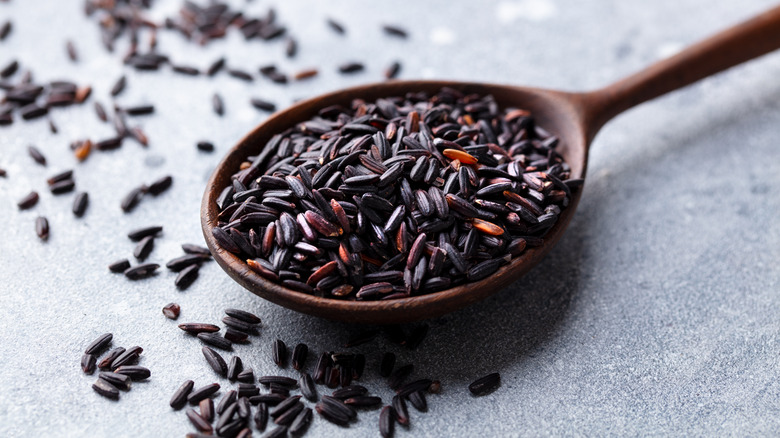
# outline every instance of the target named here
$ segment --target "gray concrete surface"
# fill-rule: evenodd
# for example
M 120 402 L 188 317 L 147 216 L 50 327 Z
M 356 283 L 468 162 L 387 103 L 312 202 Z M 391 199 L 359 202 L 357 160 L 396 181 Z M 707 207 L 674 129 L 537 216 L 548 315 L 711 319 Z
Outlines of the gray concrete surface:
M 149 260 L 161 263 L 180 254 L 180 243 L 201 242 L 198 209 L 206 178 L 222 154 L 264 117 L 246 102 L 252 94 L 285 104 L 344 86 L 379 80 L 385 64 L 401 58 L 404 78 L 448 78 L 522 84 L 579 90 L 605 85 L 715 31 L 773 6 L 771 1 L 713 2 L 690 0 L 576 2 L 559 0 L 514 0 L 461 3 L 442 1 L 377 3 L 276 1 L 279 17 L 300 38 L 300 56 L 289 62 L 282 57 L 282 44 L 245 43 L 237 34 L 201 49 L 163 32 L 159 47 L 176 59 L 204 67 L 224 53 L 233 65 L 251 69 L 274 60 L 287 70 L 320 65 L 324 74 L 309 82 L 282 87 L 260 80 L 248 85 L 223 75 L 213 80 L 127 71 L 100 47 L 95 24 L 82 16 L 80 1 L 13 1 L 0 4 L 0 21 L 12 17 L 16 29 L 0 47 L 0 65 L 15 57 L 39 79 L 78 78 L 94 86 L 93 98 L 108 105 L 110 85 L 124 71 L 130 84 L 118 103 L 155 103 L 157 115 L 137 119 L 152 139 L 148 150 L 128 141 L 119 151 L 95 154 L 82 164 L 74 161 L 67 144 L 76 138 L 109 136 L 111 129 L 95 119 L 91 104 L 52 113 L 61 133 L 51 136 L 43 120 L 0 128 L 0 165 L 9 175 L 0 179 L 0 210 L 4 222 L 0 248 L 0 365 L 0 436 L 182 436 L 193 429 L 183 413 L 171 411 L 166 402 L 183 379 L 194 379 L 198 386 L 220 380 L 206 367 L 198 345 L 162 316 L 159 309 L 172 300 L 182 305 L 181 321 L 218 321 L 225 307 L 250 309 L 265 319 L 261 337 L 234 350 L 260 374 L 278 372 L 270 359 L 270 341 L 306 342 L 314 352 L 337 348 L 358 329 L 298 314 L 263 301 L 234 284 L 214 263 L 204 266 L 196 283 L 184 293 L 174 289 L 174 274 L 163 271 L 154 279 L 132 283 L 107 271 L 107 263 L 132 254 L 133 244 L 123 236 L 135 226 L 160 223 L 166 228 Z M 356 348 L 369 358 L 366 384 L 389 401 L 391 395 L 375 371 L 380 354 L 389 349 L 416 366 L 415 375 L 441 379 L 444 392 L 429 398 L 429 414 L 412 413 L 411 428 L 397 430 L 396 436 L 771 436 L 780 431 L 780 321 L 780 130 L 780 53 L 775 53 L 633 110 L 610 123 L 593 143 L 587 188 L 567 236 L 539 267 L 512 287 L 472 307 L 432 321 L 430 333 L 418 351 L 409 352 L 381 341 Z M 78 361 L 87 342 L 104 331 L 114 332 L 116 345 L 145 347 L 141 364 L 153 370 L 150 381 L 136 384 L 117 404 L 99 397 L 89 388 L 95 377 L 82 375 Z M 45 177 L 73 167 L 78 188 L 89 191 L 92 205 L 82 220 L 70 214 L 71 195 L 52 197 L 46 188 Z M 131 188 L 165 174 L 175 175 L 174 187 L 158 199 L 145 200 L 133 214 L 121 214 L 118 199 Z M 349 429 L 340 429 L 317 417 L 307 436 L 377 436 L 378 411 L 367 411 Z M 498 370 L 503 386 L 490 396 L 473 399 L 465 388 L 474 378 Z M 413 35 L 407 42 L 386 37 L 377 28 L 383 22 L 404 24 Z M 334 66 L 351 59 L 366 61 L 367 72 L 350 77 L 338 76 Z M 33 221 L 39 213 L 50 218 L 51 238 L 44 244 L 35 237 Z M 209 98 L 218 89 L 227 101 L 227 116 L 219 120 L 210 111 Z M 32 211 L 18 211 L 14 203 L 33 188 L 43 195 Z M 25 151 L 28 144 L 36 144 L 50 159 L 46 168 L 35 165 Z M 82 54 L 80 64 L 67 62 L 63 39 L 72 37 Z M 323 22 L 328 15 L 341 20 L 349 30 L 345 38 L 331 33 Z M 216 143 L 216 154 L 199 153 L 193 145 L 202 138 Z M 158 1 L 159 17 L 176 10 L 177 0 Z M 247 3 L 249 10 L 264 11 L 268 1 Z

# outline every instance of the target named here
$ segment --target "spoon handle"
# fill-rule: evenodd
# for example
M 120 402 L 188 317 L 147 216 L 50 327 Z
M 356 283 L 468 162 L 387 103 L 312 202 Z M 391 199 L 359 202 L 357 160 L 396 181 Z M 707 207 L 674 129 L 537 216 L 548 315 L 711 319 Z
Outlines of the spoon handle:
M 685 86 L 726 69 L 780 48 L 780 5 L 749 20 L 725 30 L 689 47 L 669 58 L 660 61 L 630 76 L 601 89 L 581 95 L 591 127 L 589 139 L 593 138 L 599 129 L 608 121 L 617 115 L 639 104 Z

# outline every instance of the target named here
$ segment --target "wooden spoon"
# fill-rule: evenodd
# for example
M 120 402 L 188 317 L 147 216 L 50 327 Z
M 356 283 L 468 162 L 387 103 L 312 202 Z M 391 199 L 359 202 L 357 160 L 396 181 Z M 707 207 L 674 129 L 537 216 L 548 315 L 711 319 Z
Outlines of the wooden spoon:
M 247 156 L 256 155 L 273 135 L 316 115 L 319 109 L 336 104 L 348 107 L 354 97 L 370 101 L 380 98 L 422 91 L 434 94 L 443 87 L 452 87 L 465 93 L 492 94 L 501 107 L 517 107 L 530 110 L 540 125 L 561 138 L 558 151 L 570 166 L 572 178 L 585 178 L 590 143 L 603 125 L 618 114 L 634 106 L 771 51 L 780 47 L 780 7 L 776 7 L 750 20 L 724 31 L 646 69 L 604 88 L 592 92 L 576 93 L 514 86 L 442 81 L 402 81 L 365 85 L 335 92 L 301 102 L 272 116 L 241 140 L 220 163 L 209 181 L 202 202 L 201 215 L 202 229 L 208 246 L 219 265 L 237 282 L 252 292 L 270 301 L 294 310 L 330 319 L 359 323 L 385 324 L 407 322 L 435 317 L 469 305 L 499 291 L 521 277 L 539 262 L 561 238 L 576 210 L 583 190 L 575 190 L 568 208 L 563 210 L 556 224 L 545 237 L 543 246 L 529 249 L 488 278 L 431 294 L 387 301 L 350 301 L 322 298 L 291 290 L 264 279 L 252 271 L 245 262 L 219 246 L 210 232 L 217 224 L 217 198 Z

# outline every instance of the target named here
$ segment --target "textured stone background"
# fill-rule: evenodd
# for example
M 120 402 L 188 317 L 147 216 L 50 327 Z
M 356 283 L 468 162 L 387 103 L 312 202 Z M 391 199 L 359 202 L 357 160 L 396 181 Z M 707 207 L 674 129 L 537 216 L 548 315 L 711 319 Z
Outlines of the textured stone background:
M 279 18 L 300 38 L 300 55 L 291 62 L 283 58 L 283 44 L 244 43 L 239 34 L 201 49 L 163 31 L 159 47 L 176 60 L 204 67 L 224 53 L 232 65 L 251 69 L 275 61 L 288 71 L 320 65 L 322 76 L 305 83 L 279 86 L 261 79 L 249 85 L 223 75 L 213 79 L 128 71 L 128 90 L 116 100 L 122 104 L 155 103 L 158 114 L 137 119 L 152 139 L 148 150 L 128 141 L 119 151 L 93 154 L 84 164 L 75 163 L 67 144 L 76 138 L 109 136 L 112 129 L 96 120 L 90 104 L 52 113 L 61 133 L 51 136 L 43 120 L 0 128 L 0 166 L 9 172 L 0 182 L 0 211 L 5 225 L 0 245 L 0 323 L 4 339 L 0 353 L 0 436 L 182 436 L 192 429 L 184 414 L 168 408 L 168 399 L 183 379 L 194 379 L 198 386 L 220 380 L 205 366 L 198 341 L 187 337 L 159 312 L 172 300 L 182 305 L 182 321 L 218 321 L 225 307 L 249 308 L 265 319 L 261 337 L 234 350 L 260 374 L 278 372 L 269 357 L 271 339 L 307 343 L 314 352 L 337 348 L 358 329 L 298 314 L 263 301 L 234 284 L 214 262 L 204 266 L 196 283 L 184 293 L 174 289 L 173 274 L 163 270 L 155 279 L 132 283 L 107 271 L 107 263 L 132 254 L 133 244 L 123 236 L 138 225 L 161 224 L 166 228 L 149 260 L 161 263 L 180 254 L 180 243 L 201 241 L 198 211 L 205 179 L 222 154 L 264 117 L 246 102 L 251 94 L 288 105 L 294 100 L 341 87 L 380 80 L 382 69 L 393 59 L 403 60 L 402 78 L 441 78 L 511 83 L 579 90 L 605 85 L 718 30 L 772 6 L 772 1 L 713 2 L 689 0 L 575 2 L 559 0 L 487 1 L 483 2 L 405 1 L 382 4 L 357 1 L 328 2 L 276 1 Z M 366 384 L 389 401 L 391 395 L 374 371 L 382 351 L 395 351 L 401 363 L 414 362 L 417 375 L 440 378 L 444 393 L 429 397 L 430 413 L 412 414 L 412 426 L 396 436 L 685 435 L 773 435 L 780 429 L 780 321 L 780 152 L 780 53 L 775 53 L 633 110 L 609 124 L 593 144 L 588 183 L 572 226 L 555 250 L 527 277 L 478 305 L 432 321 L 430 334 L 417 351 L 410 352 L 379 341 L 357 348 L 369 358 Z M 0 22 L 12 17 L 16 29 L 0 47 L 0 65 L 16 57 L 40 79 L 77 78 L 94 85 L 93 99 L 109 104 L 108 90 L 123 70 L 117 55 L 108 56 L 100 45 L 95 24 L 82 15 L 80 1 L 15 0 L 0 4 Z M 95 378 L 82 375 L 78 361 L 86 343 L 104 331 L 114 332 L 114 345 L 145 347 L 142 363 L 154 372 L 149 382 L 137 383 L 117 404 L 95 395 L 90 387 Z M 78 188 L 89 191 L 92 205 L 82 220 L 70 214 L 71 195 L 51 197 L 44 181 L 49 175 L 73 167 Z M 175 176 L 174 188 L 158 198 L 145 200 L 133 214 L 122 214 L 118 199 L 131 188 L 168 173 Z M 377 436 L 378 411 L 367 411 L 348 429 L 339 429 L 317 417 L 307 436 Z M 504 384 L 494 394 L 473 400 L 465 387 L 476 377 L 499 370 Z M 352 59 L 367 62 L 367 72 L 350 77 L 338 76 L 334 66 Z M 403 23 L 413 36 L 407 41 L 388 38 L 378 28 L 384 23 Z M 51 220 L 51 238 L 44 244 L 34 236 L 34 218 L 41 213 Z M 18 212 L 14 203 L 33 188 L 41 193 L 41 203 L 31 211 Z M 226 97 L 227 115 L 221 119 L 210 113 L 209 98 L 216 89 Z M 46 168 L 35 165 L 25 151 L 28 144 L 36 144 L 50 159 Z M 66 36 L 76 42 L 83 61 L 70 64 L 63 48 Z M 332 33 L 323 22 L 328 15 L 342 21 L 349 31 L 345 38 Z M 174 13 L 179 0 L 158 1 L 155 17 Z M 193 145 L 202 138 L 216 143 L 216 154 L 199 153 Z M 270 3 L 257 0 L 246 7 L 261 14 Z

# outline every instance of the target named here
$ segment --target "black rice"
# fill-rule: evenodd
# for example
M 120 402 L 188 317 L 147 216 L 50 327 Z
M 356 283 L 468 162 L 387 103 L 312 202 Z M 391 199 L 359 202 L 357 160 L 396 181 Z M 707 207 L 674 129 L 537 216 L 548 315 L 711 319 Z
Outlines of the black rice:
M 174 320 L 178 319 L 180 312 L 180 306 L 175 303 L 170 303 L 162 308 L 162 313 L 168 318 Z
M 239 397 L 237 401 L 237 413 L 239 418 L 246 419 L 250 416 L 251 412 L 251 404 L 246 396 L 241 396 L 241 392 L 239 389 Z
M 233 77 L 244 81 L 251 82 L 254 80 L 253 76 L 249 73 L 243 70 L 230 68 L 226 70 L 228 74 Z
M 77 217 L 82 217 L 86 211 L 89 203 L 89 196 L 87 192 L 79 192 L 74 198 L 73 202 L 72 209 L 73 214 Z
M 240 357 L 236 356 L 233 356 L 228 366 L 226 376 L 231 382 L 237 380 L 239 374 L 243 369 L 243 363 Z
M 274 103 L 258 98 L 251 98 L 250 103 L 256 108 L 263 111 L 272 112 L 276 110 L 276 106 Z
M 260 404 L 267 405 L 271 406 L 276 405 L 288 398 L 288 396 L 283 394 L 275 393 L 269 393 L 267 394 L 262 394 L 250 397 L 249 399 L 252 404 Z
M 114 150 L 121 147 L 124 136 L 127 133 L 124 130 L 120 135 L 103 140 L 99 141 L 95 144 L 95 149 L 102 151 Z M 118 116 L 116 120 L 122 120 Z
M 130 129 L 130 136 L 134 138 L 138 143 L 141 143 L 141 146 L 149 146 L 149 138 L 143 130 L 136 126 L 131 128 Z
M 36 233 L 41 240 L 47 240 L 49 236 L 49 224 L 47 218 L 43 217 L 44 216 L 40 216 L 36 218 L 35 227 Z
M 46 167 L 47 161 L 45 157 L 40 150 L 36 148 L 36 147 L 32 145 L 28 147 L 28 152 L 35 162 Z
M 385 69 L 384 74 L 385 78 L 389 80 L 389 79 L 393 79 L 397 78 L 398 74 L 399 74 L 401 69 L 401 65 L 399 61 L 395 61 L 392 63 Z
M 295 396 L 293 397 L 289 397 L 277 405 L 273 411 L 269 414 L 273 418 L 277 418 L 299 402 L 301 396 Z
M 287 75 L 278 70 L 275 65 L 268 65 L 270 66 L 260 67 L 260 74 L 267 78 L 273 82 L 280 84 L 286 84 L 288 81 Z
M 408 33 L 400 27 L 395 25 L 383 25 L 382 28 L 384 32 L 388 35 L 399 37 L 405 39 L 408 37 Z
M 139 106 L 126 107 L 122 109 L 124 113 L 130 116 L 135 116 L 146 115 L 154 113 L 155 109 L 154 105 L 137 105 Z
M 310 374 L 306 373 L 302 373 L 298 383 L 300 390 L 304 397 L 313 402 L 318 401 L 318 393 L 316 387 L 312 378 Z
M 12 29 L 12 23 L 10 20 L 6 20 L 0 27 L 0 41 L 1 41 L 5 40 L 10 33 Z
M 392 404 L 395 414 L 395 418 L 398 423 L 407 427 L 409 423 L 409 419 L 408 410 L 406 404 L 405 399 L 397 395 L 393 397 Z
M 208 398 L 203 400 L 199 403 L 200 415 L 209 423 L 213 421 L 215 412 L 214 411 L 214 404 L 212 399 Z
M 359 379 L 361 378 L 365 368 L 366 360 L 365 355 L 361 354 L 356 354 L 352 366 L 352 379 Z
M 133 346 L 128 349 L 114 360 L 111 365 L 112 369 L 116 369 L 122 366 L 131 364 L 137 361 L 140 355 L 143 351 L 143 348 L 139 346 Z
M 390 376 L 388 382 L 390 387 L 395 390 L 399 389 L 402 385 L 407 377 L 413 372 L 414 368 L 413 364 L 407 364 L 396 369 Z
M 221 70 L 223 69 L 226 63 L 226 59 L 224 57 L 216 60 L 207 68 L 206 73 L 209 76 L 213 76 Z
M 262 402 L 258 407 L 258 409 L 253 419 L 254 419 L 255 427 L 261 432 L 265 430 L 267 425 L 268 419 L 268 405 Z
M 286 436 L 288 431 L 288 427 L 283 425 L 281 425 L 270 431 L 270 432 L 263 436 L 263 438 L 281 438 Z
M 238 409 L 238 405 L 237 400 L 230 404 L 221 412 L 219 417 L 216 423 L 216 428 L 219 430 L 233 421 Z
M 198 245 L 185 243 L 181 245 L 183 251 L 188 254 L 196 254 L 205 256 L 210 258 L 211 254 L 207 247 L 206 248 Z
M 134 381 L 145 380 L 151 376 L 151 371 L 147 368 L 142 366 L 136 365 L 123 365 L 125 366 L 120 366 L 113 371 L 119 374 L 126 375 Z
M 111 96 L 115 97 L 122 93 L 124 90 L 126 86 L 127 80 L 125 76 L 123 75 L 116 81 L 112 87 L 110 92 Z
M 212 324 L 204 323 L 183 323 L 178 325 L 178 327 L 186 332 L 191 334 L 208 333 L 214 333 L 219 331 L 221 329 L 217 326 Z
M 154 236 L 150 236 L 144 237 L 136 246 L 133 252 L 134 257 L 138 260 L 142 261 L 146 259 L 154 248 Z
M 357 396 L 361 396 L 366 394 L 368 390 L 364 387 L 359 385 L 350 385 L 333 391 L 331 396 L 335 398 L 341 399 L 345 399 Z
M 30 120 L 38 118 L 43 116 L 48 113 L 48 107 L 32 103 L 33 104 L 26 105 L 20 108 L 20 114 L 24 120 Z
M 114 386 L 110 383 L 103 379 L 99 378 L 92 386 L 93 390 L 94 390 L 99 394 L 107 398 L 117 400 L 119 397 L 119 390 Z
M 197 335 L 198 339 L 207 344 L 224 350 L 232 350 L 232 343 L 228 340 L 221 336 L 215 333 L 203 332 L 205 333 L 198 333 Z M 205 349 L 204 352 L 205 355 Z
M 249 337 L 249 333 L 243 332 L 231 327 L 227 327 L 225 332 L 224 337 L 231 342 L 236 343 L 246 343 Z
M 211 383 L 213 384 L 206 385 L 190 393 L 187 399 L 189 403 L 193 405 L 198 404 L 202 400 L 210 397 L 214 394 L 220 389 L 220 385 L 217 383 Z
M 354 73 L 362 71 L 365 68 L 363 64 L 358 62 L 347 62 L 349 63 L 341 64 L 338 68 L 339 72 L 346 74 Z
M 99 353 L 108 347 L 113 339 L 113 335 L 110 333 L 105 333 L 97 338 L 92 342 L 88 346 L 85 350 L 85 354 L 94 354 Z
M 469 390 L 473 395 L 478 396 L 484 395 L 489 393 L 497 389 L 500 385 L 500 373 L 492 373 L 476 380 L 469 385 Z
M 115 372 L 105 371 L 99 372 L 99 378 L 105 380 L 111 384 L 119 389 L 129 390 L 131 386 L 131 380 L 129 376 Z
M 313 412 L 311 408 L 305 408 L 298 414 L 290 426 L 288 432 L 291 436 L 295 437 L 302 436 L 306 431 L 313 418 Z
M 345 414 L 332 406 L 325 403 L 321 401 L 315 405 L 315 410 L 324 418 L 328 421 L 332 423 L 336 424 L 340 426 L 346 426 L 350 423 L 350 418 Z
M 414 392 L 424 391 L 428 389 L 432 383 L 432 380 L 428 379 L 420 379 L 406 384 L 397 390 L 397 394 L 403 397 L 405 397 Z
M 275 424 L 284 425 L 289 425 L 297 418 L 298 414 L 304 410 L 305 406 L 301 401 L 296 401 L 291 407 L 287 409 L 277 417 L 274 421 Z
M 212 427 L 206 419 L 205 419 L 193 409 L 189 408 L 186 412 L 188 418 L 195 428 L 201 432 L 205 432 L 209 433 L 213 431 Z
M 142 186 L 132 189 L 122 200 L 120 206 L 125 213 L 131 212 L 140 202 L 147 188 L 146 186 Z
M 190 76 L 196 76 L 200 74 L 200 70 L 194 67 L 183 65 L 172 65 L 172 70 L 175 72 Z
M 81 359 L 81 368 L 85 374 L 91 374 L 94 372 L 96 365 L 96 358 L 93 354 L 85 353 Z
M 150 184 L 146 190 L 147 193 L 157 196 L 169 189 L 171 187 L 173 180 L 172 176 L 168 175 L 162 177 Z
M 272 357 L 274 362 L 278 367 L 283 368 L 286 366 L 287 358 L 287 348 L 285 344 L 282 340 L 278 339 L 273 343 L 272 353 Z
M 355 407 L 359 407 L 363 408 L 368 407 L 374 407 L 382 404 L 382 398 L 375 396 L 355 396 L 345 399 L 344 402 L 346 404 Z
M 176 287 L 181 290 L 187 289 L 195 280 L 198 276 L 200 266 L 197 264 L 193 264 L 180 271 L 174 282 Z
M 357 415 L 357 411 L 353 408 L 345 404 L 341 400 L 328 396 L 323 396 L 319 404 L 326 405 L 331 413 L 337 413 L 341 416 L 344 416 L 350 420 L 350 421 L 356 419 Z
M 109 119 L 108 118 L 107 114 L 104 108 L 100 103 L 96 101 L 94 104 L 94 107 L 96 114 L 101 121 L 105 122 Z
M 224 394 L 216 408 L 216 415 L 220 415 L 229 407 L 236 402 L 237 398 L 237 390 L 231 390 Z
M 145 263 L 129 268 L 124 271 L 124 275 L 129 279 L 136 280 L 148 277 L 155 274 L 156 270 L 159 268 L 159 264 L 153 263 Z
M 194 386 L 194 382 L 191 380 L 186 380 L 175 392 L 171 398 L 169 404 L 172 408 L 177 410 L 182 408 L 186 403 L 188 397 Z
M 248 397 L 259 395 L 260 391 L 259 387 L 252 383 L 238 383 L 238 398 L 246 398 L 248 401 Z
M 69 41 L 66 41 L 66 51 L 71 61 L 76 62 L 78 61 L 78 54 L 74 44 L 71 40 L 67 40 Z
M 123 347 L 116 347 L 108 352 L 104 358 L 100 360 L 97 365 L 99 369 L 104 370 L 113 369 L 112 364 L 116 359 L 123 354 L 127 350 Z
M 331 29 L 335 32 L 340 35 L 345 35 L 346 31 L 343 25 L 340 23 L 331 18 L 327 18 L 326 22 Z
M 389 377 L 393 370 L 395 364 L 396 358 L 395 354 L 391 352 L 386 352 L 383 356 L 381 361 L 380 368 L 380 376 L 385 377 Z
M 368 330 L 361 333 L 350 339 L 345 343 L 344 347 L 347 348 L 355 347 L 366 343 L 370 342 L 375 339 L 379 332 L 376 330 Z
M 36 205 L 39 199 L 38 192 L 32 191 L 27 195 L 19 201 L 17 203 L 18 208 L 21 210 L 25 210 L 31 208 Z
M 251 324 L 234 317 L 230 316 L 225 316 L 227 317 L 223 317 L 222 322 L 229 327 L 248 333 L 255 332 L 255 324 Z
M 262 376 L 257 380 L 262 384 L 268 386 L 272 384 L 280 385 L 289 388 L 295 388 L 297 384 L 296 380 L 292 378 L 281 376 Z
M 418 347 L 421 343 L 427 334 L 429 327 L 427 324 L 423 323 L 414 328 L 410 333 L 406 341 L 406 347 L 410 349 L 414 349 Z
M 313 378 L 316 383 L 322 384 L 326 377 L 326 371 L 332 364 L 332 360 L 329 354 L 323 351 L 319 357 L 317 362 L 315 366 L 315 370 L 313 374 Z
M 417 391 L 408 395 L 408 399 L 410 403 L 414 408 L 420 412 L 427 412 L 427 401 L 423 392 L 421 391 Z
M 214 149 L 214 145 L 210 142 L 206 141 L 201 141 L 196 144 L 197 149 L 204 152 L 213 152 L 215 148 Z
M 246 322 L 250 324 L 261 324 L 261 319 L 257 316 L 249 312 L 238 309 L 229 308 L 225 309 L 225 313 L 230 316 L 239 320 Z
M 392 406 L 385 406 L 382 410 L 379 417 L 379 427 L 380 433 L 383 438 L 389 438 L 393 436 L 395 420 L 395 414 L 394 410 Z
M 221 428 L 217 429 L 217 436 L 223 436 L 227 437 L 232 436 L 236 436 L 244 427 L 245 419 L 239 418 L 227 424 Z
M 222 97 L 218 94 L 215 93 L 212 97 L 212 108 L 215 113 L 220 116 L 224 115 L 224 103 Z
M 59 182 L 70 180 L 72 179 L 73 171 L 71 170 L 66 170 L 55 175 L 47 179 L 47 185 L 51 186 Z
M 71 179 L 59 181 L 54 183 L 49 186 L 51 193 L 57 195 L 67 193 L 72 191 L 75 187 L 75 182 Z
M 109 265 L 109 270 L 116 273 L 121 273 L 127 270 L 131 266 L 130 262 L 126 259 L 121 259 Z
M 19 67 L 19 62 L 16 60 L 12 60 L 11 62 L 1 69 L 0 70 L 0 78 L 7 78 L 11 76 L 17 72 Z
M 204 346 L 202 349 L 202 352 L 207 362 L 212 369 L 218 374 L 223 377 L 227 377 L 227 365 L 221 355 L 212 349 Z M 204 336 L 208 334 L 202 333 L 197 336 L 202 339 L 201 336 Z
M 299 343 L 295 348 L 293 353 L 292 360 L 292 367 L 296 370 L 300 370 L 304 367 L 308 354 L 308 346 L 303 343 Z

